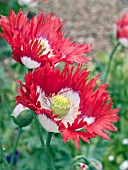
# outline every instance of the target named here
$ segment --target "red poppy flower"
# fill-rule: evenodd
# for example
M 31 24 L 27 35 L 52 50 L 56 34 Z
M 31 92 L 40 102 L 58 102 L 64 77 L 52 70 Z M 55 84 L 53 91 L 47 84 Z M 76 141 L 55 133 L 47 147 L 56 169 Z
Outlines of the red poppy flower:
M 121 21 L 120 19 L 117 23 L 117 38 L 120 43 L 125 46 L 128 47 L 128 13 L 127 13 L 122 16 Z
M 55 16 L 54 14 L 49 14 L 45 15 L 42 11 L 39 15 L 34 16 L 30 21 L 27 16 L 28 13 L 24 14 L 23 13 L 21 9 L 20 9 L 17 15 L 11 9 L 9 17 L 2 16 L 0 20 L 0 24 L 2 29 L 4 33 L 0 33 L 0 34 L 10 45 L 13 51 L 13 58 L 18 62 L 22 64 L 31 69 L 32 68 L 36 68 L 42 66 L 44 66 L 46 62 L 53 64 L 57 63 L 62 61 L 71 63 L 76 62 L 80 63 L 84 63 L 89 61 L 90 60 L 83 56 L 82 55 L 87 53 L 91 51 L 91 45 L 83 44 L 76 44 L 75 42 L 71 42 L 69 38 L 64 38 L 64 31 L 62 31 L 62 28 L 64 23 L 60 21 L 60 18 Z
M 82 138 L 84 141 L 89 142 L 88 138 L 93 138 L 97 135 L 105 139 L 109 140 L 108 134 L 108 130 L 117 131 L 117 128 L 111 122 L 117 122 L 119 118 L 117 115 L 119 108 L 115 109 L 112 109 L 112 101 L 105 89 L 108 85 L 104 84 L 97 88 L 96 82 L 99 77 L 99 75 L 89 81 L 87 76 L 91 73 L 85 69 L 81 70 L 81 66 L 75 67 L 71 67 L 66 65 L 62 72 L 50 66 L 46 65 L 46 66 L 35 69 L 34 72 L 29 72 L 25 77 L 25 85 L 21 81 L 17 81 L 20 83 L 20 94 L 16 98 L 18 102 L 27 107 L 35 111 L 38 117 L 40 122 L 45 129 L 50 132 L 61 132 L 64 142 L 66 142 L 70 139 L 74 140 L 76 147 L 80 148 L 79 147 L 79 138 Z

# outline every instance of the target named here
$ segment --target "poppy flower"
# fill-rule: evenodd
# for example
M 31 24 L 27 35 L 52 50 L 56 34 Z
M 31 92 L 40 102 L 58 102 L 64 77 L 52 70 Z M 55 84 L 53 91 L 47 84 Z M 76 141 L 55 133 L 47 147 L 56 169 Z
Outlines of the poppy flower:
M 53 14 L 47 13 L 49 14 L 45 14 L 41 11 L 40 14 L 33 17 L 29 20 L 27 16 L 28 12 L 24 15 L 21 8 L 16 16 L 13 10 L 10 11 L 10 13 L 9 17 L 2 16 L 0 20 L 0 25 L 3 31 L 0 35 L 1 36 L 9 43 L 13 51 L 12 53 L 15 60 L 30 69 L 35 68 L 42 66 L 44 66 L 47 62 L 51 64 L 55 64 L 59 62 L 73 63 L 76 62 L 80 63 L 84 63 L 90 61 L 82 54 L 85 54 L 91 51 L 91 45 L 83 44 L 77 44 L 74 42 L 70 41 L 70 38 L 64 38 L 64 35 L 65 31 L 62 31 L 62 26 L 63 28 L 64 23 L 59 20 L 61 19 Z
M 62 133 L 62 137 L 64 142 L 66 142 L 70 139 L 74 141 L 77 148 L 79 148 L 79 138 L 80 138 L 89 143 L 89 138 L 93 138 L 97 135 L 104 139 L 109 140 L 108 134 L 109 134 L 108 130 L 117 131 L 117 128 L 111 122 L 117 122 L 119 118 L 117 114 L 120 108 L 112 109 L 112 100 L 108 94 L 108 91 L 106 90 L 107 84 L 103 84 L 98 87 L 96 82 L 100 76 L 98 75 L 91 80 L 87 80 L 90 73 L 86 68 L 81 71 L 81 66 L 72 66 L 66 65 L 62 72 L 61 72 L 53 67 L 46 65 L 46 66 L 35 69 L 34 72 L 30 72 L 26 74 L 24 79 L 25 81 L 24 85 L 21 81 L 18 81 L 20 84 L 19 94 L 16 98 L 18 102 L 34 111 L 43 127 L 50 132 L 58 133 Z
M 128 13 L 127 13 L 122 16 L 121 21 L 120 19 L 117 23 L 117 38 L 120 43 L 125 46 L 128 47 Z

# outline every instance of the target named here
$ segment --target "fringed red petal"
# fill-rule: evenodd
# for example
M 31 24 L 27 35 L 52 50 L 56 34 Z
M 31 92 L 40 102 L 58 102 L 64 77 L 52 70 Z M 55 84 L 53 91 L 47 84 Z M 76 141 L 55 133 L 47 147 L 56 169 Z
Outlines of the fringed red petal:
M 13 10 L 10 11 L 10 13 L 9 17 L 2 16 L 0 20 L 0 25 L 4 33 L 0 33 L 0 37 L 1 35 L 10 45 L 13 51 L 13 58 L 18 62 L 24 65 L 29 68 L 31 63 L 29 63 L 29 66 L 27 64 L 27 60 L 25 64 L 22 60 L 23 57 L 27 57 L 29 62 L 36 62 L 39 64 L 31 67 L 37 68 L 36 67 L 44 66 L 47 63 L 53 64 L 61 62 L 72 63 L 76 62 L 79 63 L 85 63 L 89 61 L 83 54 L 86 54 L 91 51 L 91 46 L 93 45 L 81 44 L 76 44 L 75 42 L 71 42 L 69 38 L 64 38 L 64 33 L 66 32 L 62 30 L 64 23 L 65 22 L 61 22 L 59 17 L 58 17 L 53 14 L 45 14 L 41 11 L 39 15 L 34 16 L 33 18 L 29 20 L 27 16 L 28 12 L 24 15 L 21 8 L 18 13 L 19 14 L 15 14 Z M 43 47 L 41 44 L 43 41 L 44 45 L 46 40 L 48 44 L 48 47 Z M 50 52 L 46 52 L 47 48 L 51 50 Z M 44 51 L 47 53 L 45 55 Z M 44 48 L 43 50 L 41 49 Z

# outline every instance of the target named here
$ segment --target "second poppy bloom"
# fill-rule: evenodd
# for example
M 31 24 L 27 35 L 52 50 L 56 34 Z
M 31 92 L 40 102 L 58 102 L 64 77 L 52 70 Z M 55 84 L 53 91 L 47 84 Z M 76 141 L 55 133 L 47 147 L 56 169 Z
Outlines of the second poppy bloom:
M 55 16 L 54 14 L 45 14 L 42 12 L 38 15 L 34 16 L 30 21 L 27 16 L 28 14 L 29 13 L 23 14 L 21 8 L 16 16 L 13 10 L 10 11 L 10 13 L 9 17 L 2 16 L 0 20 L 0 25 L 4 33 L 0 33 L 0 34 L 10 45 L 13 51 L 13 58 L 18 62 L 22 64 L 31 69 L 43 66 L 48 62 L 48 63 L 53 64 L 63 61 L 67 63 L 71 63 L 75 62 L 82 63 L 88 62 L 90 60 L 85 57 L 82 55 L 91 51 L 91 45 L 83 44 L 76 44 L 75 42 L 71 42 L 69 38 L 64 38 L 64 31 L 62 31 L 62 28 L 64 23 L 60 21 L 60 18 Z

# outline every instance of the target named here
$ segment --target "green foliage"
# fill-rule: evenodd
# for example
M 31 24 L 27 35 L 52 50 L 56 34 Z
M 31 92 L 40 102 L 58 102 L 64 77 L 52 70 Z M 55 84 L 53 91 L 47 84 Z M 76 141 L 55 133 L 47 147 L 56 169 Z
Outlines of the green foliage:
M 16 12 L 18 12 L 19 8 L 21 8 L 21 6 L 14 0 L 10 0 L 12 1 L 9 0 L 8 1 L 2 2 L 0 2 L 0 14 L 4 15 L 8 15 L 10 10 L 12 9 Z

